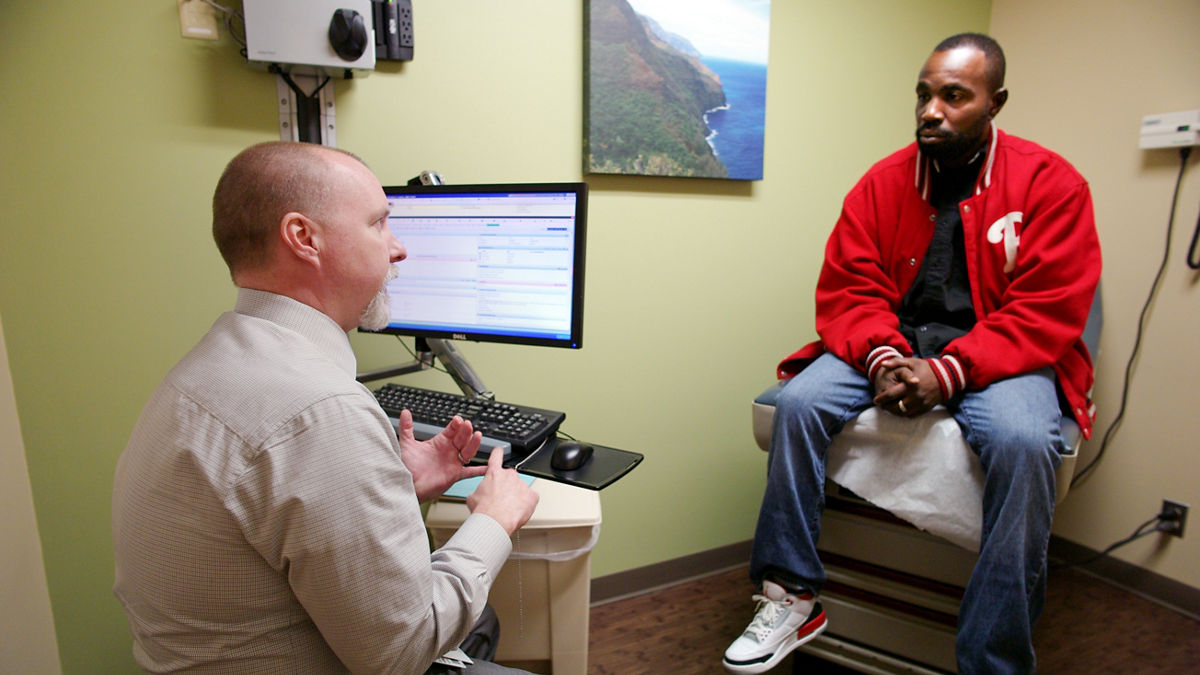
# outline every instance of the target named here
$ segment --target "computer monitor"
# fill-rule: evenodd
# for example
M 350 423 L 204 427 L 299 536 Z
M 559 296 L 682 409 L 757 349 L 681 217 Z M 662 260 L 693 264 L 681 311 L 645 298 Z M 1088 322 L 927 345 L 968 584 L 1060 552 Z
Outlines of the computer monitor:
M 379 332 L 430 338 L 512 343 L 568 348 L 582 347 L 587 184 L 583 183 L 527 183 L 523 184 L 419 185 L 384 187 L 390 207 L 388 225 L 407 250 L 408 258 L 397 265 L 398 276 L 388 283 L 391 307 L 388 325 Z

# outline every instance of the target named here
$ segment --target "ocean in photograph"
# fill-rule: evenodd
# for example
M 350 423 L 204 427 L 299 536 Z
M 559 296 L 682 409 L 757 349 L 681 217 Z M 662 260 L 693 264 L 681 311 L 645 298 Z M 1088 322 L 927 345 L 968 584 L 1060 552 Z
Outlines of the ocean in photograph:
M 710 133 L 707 140 L 719 160 L 726 166 L 729 178 L 740 180 L 761 180 L 763 172 L 763 153 L 765 129 L 765 108 L 767 65 L 705 58 L 702 62 L 720 77 L 726 99 L 726 105 L 706 112 L 704 119 Z

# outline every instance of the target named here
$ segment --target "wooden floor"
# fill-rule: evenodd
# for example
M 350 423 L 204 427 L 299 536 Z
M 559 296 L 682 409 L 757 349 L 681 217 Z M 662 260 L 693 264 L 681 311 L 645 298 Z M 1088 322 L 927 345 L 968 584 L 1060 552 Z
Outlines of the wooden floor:
M 1034 634 L 1040 673 L 1099 675 L 1105 673 L 1165 674 L 1200 673 L 1200 622 L 1120 589 L 1076 569 L 1058 569 L 1051 572 L 1046 607 Z M 745 566 L 648 594 L 593 606 L 590 617 L 589 674 L 627 675 L 668 673 L 674 675 L 723 673 L 720 661 L 723 651 L 753 617 L 752 590 Z M 834 674 L 852 672 L 794 655 L 771 672 L 791 673 L 794 658 L 804 659 L 797 672 Z

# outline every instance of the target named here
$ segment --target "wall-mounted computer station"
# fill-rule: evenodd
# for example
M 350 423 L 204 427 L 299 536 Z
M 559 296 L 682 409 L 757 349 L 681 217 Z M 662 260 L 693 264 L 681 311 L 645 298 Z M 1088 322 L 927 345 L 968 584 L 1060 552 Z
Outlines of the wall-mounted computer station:
M 643 455 L 556 436 L 564 412 L 500 402 L 454 344 L 458 340 L 507 343 L 571 349 L 582 348 L 587 206 L 586 183 L 431 185 L 419 184 L 384 188 L 390 206 L 389 226 L 408 251 L 407 259 L 395 266 L 397 276 L 388 282 L 390 314 L 387 326 L 378 332 L 414 337 L 416 348 L 412 362 L 358 375 L 366 383 L 431 368 L 437 359 L 462 391 L 461 396 L 389 383 L 374 391 L 388 415 L 396 418 L 404 408 L 413 413 L 416 434 L 427 437 L 436 433 L 456 414 L 471 421 L 484 435 L 484 448 L 474 461 L 481 461 L 497 446 L 505 451 L 506 463 L 527 474 L 592 489 L 601 489 L 635 468 Z

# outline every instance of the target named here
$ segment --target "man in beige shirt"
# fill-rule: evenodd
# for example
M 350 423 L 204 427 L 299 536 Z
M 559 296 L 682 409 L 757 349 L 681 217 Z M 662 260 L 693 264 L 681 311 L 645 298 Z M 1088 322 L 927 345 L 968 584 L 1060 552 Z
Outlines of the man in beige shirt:
M 361 161 L 346 152 L 309 144 L 267 143 L 244 150 L 226 167 L 213 196 L 213 235 L 239 289 L 237 303 L 169 373 L 150 399 L 117 466 L 112 505 L 117 595 L 130 619 L 136 661 L 149 672 L 425 672 L 438 657 L 459 645 L 484 610 L 489 588 L 511 550 L 510 537 L 532 514 L 538 496 L 494 453 L 486 468 L 464 466 L 479 450 L 480 436 L 466 420 L 454 419 L 441 434 L 423 443 L 413 439 L 411 416 L 403 413 L 398 435 L 368 390 L 355 380 L 356 362 L 346 334 L 357 326 L 377 327 L 382 309 L 386 320 L 386 278 L 406 254 L 387 226 L 388 203 L 377 179 Z M 460 478 L 485 476 L 467 502 L 472 514 L 446 546 L 430 552 L 419 506 Z M 482 663 L 467 672 L 492 672 L 500 667 Z

